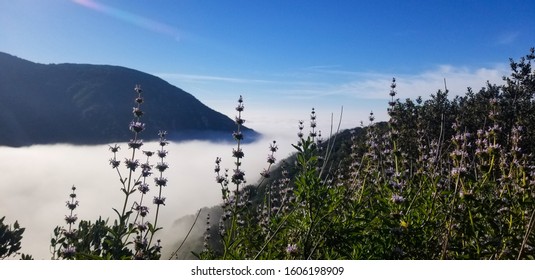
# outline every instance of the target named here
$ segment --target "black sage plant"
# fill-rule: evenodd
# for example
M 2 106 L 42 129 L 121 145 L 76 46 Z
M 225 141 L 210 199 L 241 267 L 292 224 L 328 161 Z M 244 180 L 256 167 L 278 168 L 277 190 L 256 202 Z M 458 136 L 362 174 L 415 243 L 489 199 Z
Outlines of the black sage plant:
M 119 155 L 120 148 L 118 144 L 108 147 L 113 156 L 108 162 L 115 171 L 116 169 L 124 199 L 121 209 L 112 208 L 118 217 L 112 221 L 99 219 L 93 222 L 81 220 L 76 228 L 77 217 L 74 211 L 79 204 L 74 187 L 66 204 L 70 212 L 65 217 L 67 227 L 56 227 L 51 242 L 53 259 L 159 259 L 161 255 L 161 249 L 160 240 L 155 237 L 156 233 L 161 229 L 158 225 L 158 220 L 161 207 L 165 206 L 166 197 L 163 196 L 163 191 L 167 185 L 168 181 L 164 174 L 169 166 L 165 160 L 169 151 L 165 149 L 168 144 L 165 131 L 159 131 L 159 147 L 156 151 L 143 150 L 144 143 L 140 136 L 146 127 L 142 120 L 143 112 L 141 108 L 144 101 L 143 91 L 138 84 L 134 89 L 135 93 L 135 105 L 133 109 L 133 118 L 129 125 L 132 137 L 128 143 L 129 155 L 121 162 Z M 156 194 L 150 199 L 149 194 L 152 187 Z M 154 156 L 158 159 L 155 165 L 150 160 Z M 126 170 L 120 170 L 122 165 Z
M 275 160 L 272 153 L 268 158 L 269 168 L 263 171 L 259 186 L 245 185 L 241 164 L 240 129 L 243 106 L 240 96 L 237 121 L 237 149 L 232 150 L 236 167 L 230 181 L 226 172 L 221 172 L 221 157 L 216 160 L 216 180 L 222 186 L 223 210 L 218 235 L 208 227 L 209 237 L 199 258 L 208 259 L 535 259 L 535 253 L 535 121 L 535 72 L 532 67 L 535 54 L 533 47 L 527 56 L 510 63 L 512 73 L 501 86 L 488 84 L 475 94 L 470 87 L 464 96 L 449 97 L 448 89 L 440 90 L 428 100 L 397 100 L 397 86 L 395 78 L 390 85 L 387 122 L 376 122 L 372 111 L 369 125 L 336 133 L 325 142 L 321 141 L 313 109 L 310 118 L 310 132 L 306 135 L 304 120 L 298 123 L 298 143 L 293 145 L 296 152 L 281 164 L 270 169 Z M 269 148 L 273 153 L 276 149 L 274 144 Z

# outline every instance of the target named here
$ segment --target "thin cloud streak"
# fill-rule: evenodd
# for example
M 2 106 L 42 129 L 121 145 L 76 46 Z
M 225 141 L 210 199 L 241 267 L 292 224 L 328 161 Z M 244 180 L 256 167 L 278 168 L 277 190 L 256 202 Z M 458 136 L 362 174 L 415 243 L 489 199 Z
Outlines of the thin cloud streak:
M 508 74 L 505 66 L 499 65 L 493 68 L 481 68 L 473 70 L 461 67 L 456 67 L 449 65 L 442 65 L 434 69 L 421 73 L 410 75 L 405 74 L 399 75 L 391 74 L 365 73 L 360 73 L 354 72 L 354 76 L 349 80 L 337 83 L 325 84 L 321 87 L 316 85 L 307 87 L 303 82 L 300 87 L 281 89 L 275 89 L 279 95 L 291 99 L 309 100 L 314 99 L 329 98 L 335 100 L 335 97 L 344 97 L 354 99 L 366 99 L 385 100 L 388 96 L 389 87 L 392 80 L 395 76 L 397 83 L 398 98 L 416 98 L 420 96 L 425 99 L 440 89 L 444 90 L 444 78 L 452 96 L 465 94 L 468 87 L 478 89 L 485 86 L 487 81 L 493 84 L 502 84 L 502 77 Z M 350 75 L 351 72 L 339 72 L 340 75 Z M 326 70 L 335 75 L 337 71 Z
M 120 9 L 115 8 L 92 0 L 72 0 L 74 3 L 84 7 L 101 13 L 120 20 L 142 28 L 150 31 L 170 36 L 177 41 L 181 40 L 180 39 L 180 34 L 178 30 L 172 26 L 163 23 L 152 19 L 148 18 Z
M 430 70 L 414 74 L 388 74 L 372 72 L 364 72 L 337 70 L 335 64 L 326 66 L 311 66 L 292 73 L 281 73 L 277 75 L 280 80 L 260 79 L 251 79 L 247 78 L 173 73 L 160 73 L 156 75 L 173 82 L 178 85 L 189 83 L 215 82 L 249 84 L 256 87 L 255 92 L 271 96 L 276 96 L 278 100 L 284 99 L 291 100 L 309 100 L 327 98 L 334 100 L 338 97 L 350 98 L 355 100 L 364 99 L 384 100 L 387 96 L 392 78 L 397 79 L 399 98 L 416 98 L 421 95 L 424 99 L 440 89 L 444 89 L 444 78 L 451 95 L 463 95 L 468 87 L 477 88 L 485 87 L 487 80 L 491 83 L 501 84 L 503 76 L 509 74 L 505 65 L 499 65 L 489 68 L 470 69 L 465 67 L 458 67 L 450 65 L 442 65 Z M 217 92 L 225 91 L 220 83 L 217 88 Z M 210 92 L 199 87 L 199 91 Z
M 498 39 L 497 42 L 498 45 L 509 45 L 513 44 L 520 36 L 522 34 L 518 31 L 511 31 L 513 32 L 509 32 L 501 34 Z
M 199 75 L 192 74 L 170 73 L 155 73 L 153 74 L 164 79 L 171 79 L 179 81 L 190 82 L 199 82 L 208 81 L 212 82 L 213 81 L 233 83 L 277 83 L 276 81 L 257 79 L 238 78 L 221 76 Z

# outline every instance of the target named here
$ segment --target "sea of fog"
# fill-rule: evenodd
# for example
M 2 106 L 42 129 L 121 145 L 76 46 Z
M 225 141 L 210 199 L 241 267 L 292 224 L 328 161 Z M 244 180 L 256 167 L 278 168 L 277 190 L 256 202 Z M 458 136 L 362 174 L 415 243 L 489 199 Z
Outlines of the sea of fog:
M 76 213 L 79 219 L 94 221 L 100 217 L 114 219 L 116 215 L 111 208 L 122 209 L 124 195 L 120 190 L 122 186 L 116 171 L 109 166 L 109 160 L 112 156 L 108 145 L 78 146 L 62 144 L 13 148 L 0 146 L 0 193 L 0 217 L 6 216 L 4 223 L 12 224 L 15 220 L 26 229 L 23 236 L 21 253 L 30 254 L 36 259 L 50 259 L 52 255 L 50 251 L 50 242 L 54 228 L 58 225 L 65 225 L 64 217 L 69 214 L 66 204 L 73 185 L 77 188 L 76 192 L 79 203 Z M 216 157 L 222 157 L 221 167 L 232 170 L 233 164 L 232 149 L 236 147 L 235 143 L 216 143 L 205 141 L 190 141 L 171 144 L 165 147 L 169 152 L 166 161 L 170 167 L 163 175 L 169 180 L 162 195 L 166 197 L 165 205 L 160 211 L 158 226 L 164 227 L 156 236 L 162 240 L 164 258 L 176 249 L 172 247 L 182 240 L 191 225 L 178 225 L 174 222 L 183 216 L 196 214 L 199 209 L 220 204 L 221 195 L 220 186 L 215 182 L 214 165 Z M 257 108 L 248 112 L 247 125 L 256 128 L 261 128 L 260 132 L 263 136 L 254 143 L 246 144 L 242 147 L 245 154 L 242 167 L 245 173 L 248 183 L 255 183 L 260 178 L 259 173 L 268 165 L 266 161 L 270 144 L 276 139 L 279 149 L 275 156 L 278 162 L 295 151 L 291 145 L 297 142 L 297 129 L 299 120 L 305 120 L 305 134 L 309 131 L 308 123 L 309 109 L 291 110 L 283 114 L 277 114 Z M 327 139 L 332 126 L 330 116 L 322 110 L 319 114 L 317 129 L 323 129 L 323 137 Z M 126 143 L 118 143 L 122 147 L 118 154 L 120 160 L 132 155 Z M 157 150 L 159 146 L 157 142 L 144 143 L 142 150 Z M 363 111 L 363 116 L 351 117 L 348 120 L 361 120 L 366 118 L 367 111 Z M 149 194 L 150 202 L 155 194 L 155 187 Z M 126 168 L 121 163 L 122 173 L 126 174 Z M 357 126 L 356 122 L 345 127 Z M 335 116 L 334 124 L 335 128 L 338 121 Z M 153 161 L 158 159 L 153 155 Z
M 80 202 L 76 212 L 79 219 L 94 220 L 101 216 L 115 218 L 112 208 L 121 209 L 124 196 L 120 190 L 121 186 L 117 173 L 111 167 L 108 162 L 112 155 L 108 145 L 80 146 L 58 144 L 56 145 L 40 145 L 18 148 L 0 147 L 0 167 L 2 179 L 0 181 L 0 217 L 6 216 L 5 222 L 12 224 L 16 219 L 25 230 L 22 242 L 22 253 L 31 254 L 36 259 L 51 259 L 50 242 L 54 228 L 58 225 L 65 225 L 64 218 L 69 212 L 66 205 L 72 186 L 76 187 L 77 198 Z M 175 249 L 169 247 L 183 238 L 188 228 L 177 228 L 173 222 L 182 216 L 195 214 L 200 208 L 213 206 L 220 203 L 220 186 L 215 182 L 214 163 L 216 157 L 222 157 L 222 168 L 233 168 L 232 148 L 236 145 L 232 143 L 220 144 L 203 141 L 191 141 L 179 143 L 172 143 L 166 147 L 169 153 L 166 159 L 170 167 L 164 175 L 169 180 L 162 195 L 166 197 L 166 204 L 160 212 L 159 225 L 164 228 L 157 237 L 161 239 L 164 247 L 164 254 Z M 258 174 L 267 166 L 266 160 L 269 145 L 273 139 L 265 137 L 254 143 L 242 146 L 245 153 L 243 166 L 248 182 L 253 183 L 260 178 Z M 277 155 L 278 160 L 293 152 L 289 141 L 279 141 L 280 149 Z M 132 154 L 124 142 L 118 154 L 123 160 Z M 159 146 L 155 143 L 145 143 L 142 150 L 156 150 Z M 155 186 L 149 194 L 151 199 L 155 194 Z M 125 175 L 126 173 L 123 163 L 120 167 Z

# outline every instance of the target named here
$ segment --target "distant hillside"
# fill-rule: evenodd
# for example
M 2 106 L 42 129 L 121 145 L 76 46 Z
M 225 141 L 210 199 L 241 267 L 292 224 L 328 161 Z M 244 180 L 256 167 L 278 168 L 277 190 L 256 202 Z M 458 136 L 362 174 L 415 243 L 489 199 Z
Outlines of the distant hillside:
M 223 211 L 220 205 L 209 207 L 202 208 L 198 221 L 195 220 L 195 215 L 191 214 L 179 218 L 174 221 L 174 226 L 184 229 L 188 229 L 194 225 L 190 234 L 178 252 L 171 258 L 182 259 L 198 259 L 195 255 L 200 253 L 203 249 L 204 235 L 206 232 L 206 216 L 210 215 L 210 230 L 211 236 L 208 242 L 213 250 L 222 250 L 220 236 L 218 235 L 219 227 L 219 222 L 222 215 Z M 320 146 L 325 153 L 328 149 L 330 155 L 327 160 L 325 177 L 337 175 L 336 172 L 342 170 L 346 171 L 352 161 L 351 154 L 353 145 L 358 145 L 360 149 L 364 149 L 364 145 L 368 127 L 355 127 L 355 128 L 343 130 L 324 141 Z M 266 189 L 278 184 L 278 181 L 283 178 L 283 170 L 287 171 L 288 178 L 294 179 L 297 171 L 294 163 L 298 154 L 293 153 L 285 158 L 280 159 L 270 172 L 271 176 L 264 180 L 259 176 L 249 180 L 256 183 L 245 186 L 249 194 L 250 210 L 257 209 L 262 203 L 265 195 Z M 168 254 L 177 249 L 183 241 L 184 237 L 180 236 L 171 247 L 166 249 L 163 258 L 169 258 Z M 382 131 L 386 131 L 388 127 L 387 122 L 377 122 L 376 127 Z M 262 184 L 258 184 L 261 180 Z
M 77 144 L 99 144 L 126 141 L 132 136 L 127 126 L 132 119 L 131 111 L 134 104 L 134 86 L 139 83 L 144 91 L 145 101 L 143 105 L 144 114 L 143 121 L 147 124 L 142 136 L 144 140 L 156 139 L 158 130 L 168 130 L 170 140 L 183 140 L 198 139 L 218 141 L 232 139 L 231 134 L 236 127 L 233 120 L 222 114 L 211 109 L 203 104 L 192 95 L 155 76 L 135 70 L 117 66 L 80 64 L 38 64 L 0 52 L 0 131 L 0 145 L 15 146 L 23 146 L 35 144 L 68 143 Z M 255 139 L 259 134 L 245 127 L 244 131 L 248 140 Z

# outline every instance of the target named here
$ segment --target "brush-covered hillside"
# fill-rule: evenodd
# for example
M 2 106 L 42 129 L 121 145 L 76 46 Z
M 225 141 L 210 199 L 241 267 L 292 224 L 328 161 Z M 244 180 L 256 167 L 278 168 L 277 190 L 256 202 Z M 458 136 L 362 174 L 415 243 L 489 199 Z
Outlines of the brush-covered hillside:
M 258 184 L 246 186 L 236 173 L 217 177 L 223 192 L 222 204 L 210 214 L 209 226 L 202 237 L 192 238 L 188 247 L 199 258 L 234 259 L 535 259 L 535 102 L 535 72 L 532 66 L 535 54 L 533 49 L 518 61 L 510 60 L 511 74 L 504 78 L 503 85 L 481 85 L 479 89 L 469 88 L 463 96 L 450 96 L 448 91 L 439 90 L 426 99 L 398 100 L 395 78 L 387 91 L 389 122 L 374 123 L 373 113 L 365 126 L 340 132 L 322 142 L 317 133 L 315 114 L 311 114 L 310 127 L 303 123 L 302 136 L 295 146 L 295 154 L 268 167 Z M 200 226 L 205 227 L 206 223 L 201 219 Z

